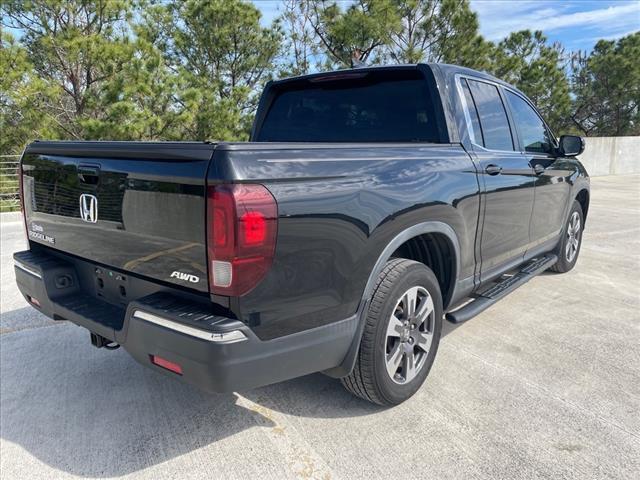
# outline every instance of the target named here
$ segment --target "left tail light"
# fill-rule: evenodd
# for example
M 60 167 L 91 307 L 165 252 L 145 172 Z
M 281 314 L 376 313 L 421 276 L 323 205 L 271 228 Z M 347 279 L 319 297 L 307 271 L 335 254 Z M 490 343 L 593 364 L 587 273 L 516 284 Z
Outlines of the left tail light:
M 24 229 L 27 240 L 29 239 L 27 224 L 26 212 L 25 208 L 24 189 L 24 180 L 22 164 L 22 160 L 23 154 L 17 167 L 17 171 L 19 184 L 19 196 L 20 208 L 23 221 Z
M 275 199 L 265 186 L 257 184 L 222 184 L 208 187 L 207 196 L 207 235 L 210 291 L 215 294 L 231 296 L 242 296 L 257 286 L 267 273 L 273 261 L 277 232 L 277 205 Z

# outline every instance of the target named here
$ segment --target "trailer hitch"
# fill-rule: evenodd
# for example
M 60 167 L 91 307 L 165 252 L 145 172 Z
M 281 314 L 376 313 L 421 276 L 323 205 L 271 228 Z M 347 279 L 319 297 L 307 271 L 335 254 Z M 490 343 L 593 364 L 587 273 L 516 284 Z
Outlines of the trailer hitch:
M 95 333 L 90 332 L 91 344 L 97 348 L 105 348 L 108 350 L 117 350 L 120 346 L 119 344 L 107 338 Z

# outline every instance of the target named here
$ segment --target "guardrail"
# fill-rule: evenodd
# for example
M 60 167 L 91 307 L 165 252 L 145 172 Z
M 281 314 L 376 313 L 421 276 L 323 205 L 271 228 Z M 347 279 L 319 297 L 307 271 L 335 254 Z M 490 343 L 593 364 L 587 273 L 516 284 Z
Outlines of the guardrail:
M 5 212 L 16 211 L 20 209 L 19 188 L 19 174 L 18 169 L 19 165 L 20 155 L 0 155 L 0 212 Z

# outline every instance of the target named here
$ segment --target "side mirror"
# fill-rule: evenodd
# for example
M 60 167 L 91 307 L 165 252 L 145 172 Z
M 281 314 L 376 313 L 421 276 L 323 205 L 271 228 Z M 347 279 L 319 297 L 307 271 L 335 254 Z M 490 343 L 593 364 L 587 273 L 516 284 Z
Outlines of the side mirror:
M 564 156 L 572 157 L 580 155 L 584 151 L 585 143 L 583 138 L 579 136 L 569 135 L 561 135 L 559 142 L 559 147 L 560 153 Z

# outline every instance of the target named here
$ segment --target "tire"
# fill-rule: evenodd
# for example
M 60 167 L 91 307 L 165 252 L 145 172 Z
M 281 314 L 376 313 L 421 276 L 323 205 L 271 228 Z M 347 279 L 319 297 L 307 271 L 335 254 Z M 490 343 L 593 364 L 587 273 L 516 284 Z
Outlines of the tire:
M 355 365 L 351 373 L 341 380 L 346 389 L 358 397 L 383 406 L 396 405 L 410 398 L 423 384 L 434 362 L 441 334 L 443 313 L 441 293 L 437 279 L 431 270 L 421 263 L 405 259 L 391 259 L 385 266 L 378 278 L 367 314 L 366 320 Z M 417 311 L 411 315 L 411 302 Z
M 574 201 L 566 223 L 563 228 L 562 236 L 556 252 L 558 256 L 558 260 L 556 264 L 548 269 L 554 272 L 561 273 L 565 273 L 573 269 L 577 261 L 579 255 L 582 242 L 584 222 L 583 214 L 581 206 L 577 201 Z M 577 221 L 577 232 L 574 232 L 576 224 Z

